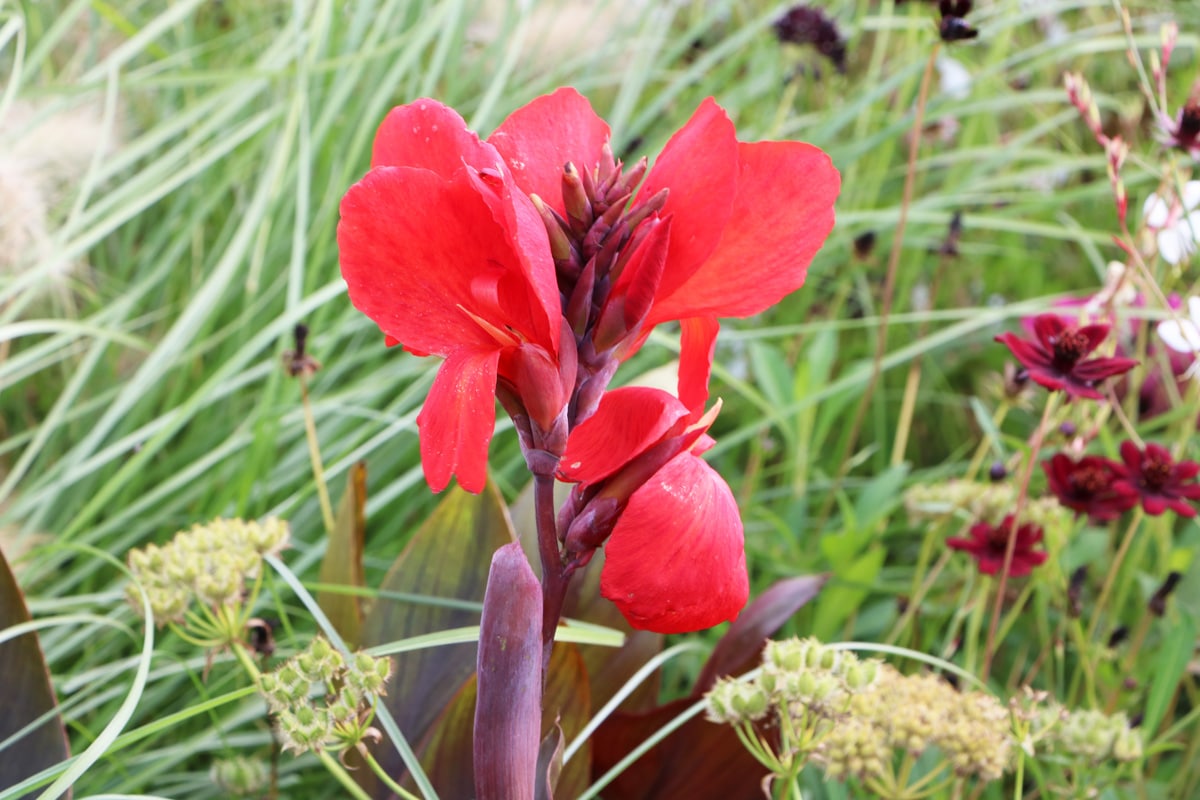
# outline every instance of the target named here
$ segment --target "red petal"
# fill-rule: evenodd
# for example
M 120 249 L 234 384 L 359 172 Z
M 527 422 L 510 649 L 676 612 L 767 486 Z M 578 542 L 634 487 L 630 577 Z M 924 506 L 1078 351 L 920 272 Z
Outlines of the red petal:
M 1077 332 L 1082 335 L 1087 339 L 1088 343 L 1086 352 L 1090 353 L 1102 344 L 1108 337 L 1111 327 L 1107 324 L 1091 324 L 1080 327 Z
M 470 351 L 462 350 L 450 356 L 439 369 L 418 419 L 422 463 L 427 482 L 433 491 L 439 492 L 447 486 L 452 475 L 456 475 L 463 489 L 476 493 L 482 491 L 486 482 L 488 446 L 493 433 L 495 420 L 495 385 L 499 351 Z
M 1053 346 L 1051 339 L 1057 337 L 1070 326 L 1059 316 L 1055 314 L 1042 314 L 1033 319 L 1033 327 L 1035 336 L 1046 349 L 1052 350 Z
M 1142 459 L 1142 452 L 1132 440 L 1124 440 L 1119 447 L 1119 452 L 1122 459 L 1127 468 L 1135 474 L 1140 474 Z
M 557 352 L 559 304 L 548 305 L 531 281 L 529 259 L 520 252 L 513 233 L 497 222 L 493 211 L 461 171 L 459 180 L 448 181 L 427 170 L 399 167 L 376 167 L 348 191 L 342 202 L 338 236 L 341 266 L 353 304 L 378 324 L 385 334 L 420 352 L 447 355 L 459 347 L 492 348 L 498 343 L 472 316 Z M 548 330 L 549 319 L 555 319 L 553 331 Z
M 1005 344 L 1010 350 L 1015 358 L 1027 368 L 1055 369 L 1053 362 L 1040 345 L 1018 337 L 1014 333 L 1008 332 L 995 337 L 995 341 Z
M 687 452 L 669 462 L 632 495 L 605 548 L 605 561 L 601 575 L 601 594 L 613 602 L 634 628 L 663 633 L 681 633 L 703 629 L 735 618 L 746 602 L 749 591 L 744 552 L 742 525 L 735 500 L 727 484 L 708 464 Z
M 558 475 L 562 481 L 590 484 L 598 482 L 617 471 L 663 438 L 679 420 L 687 416 L 688 410 L 673 396 L 660 390 L 646 387 L 622 387 L 605 393 L 595 413 L 572 431 L 558 469 Z
M 446 178 L 451 177 L 466 164 L 482 169 L 500 169 L 501 158 L 495 148 L 479 139 L 456 111 L 434 100 L 422 99 L 392 109 L 379 127 L 373 146 L 372 166 L 406 166 L 430 170 Z
M 636 198 L 635 203 L 646 200 L 665 187 L 670 190 L 661 215 L 673 215 L 668 263 L 659 289 L 659 297 L 664 298 L 678 290 L 713 253 L 733 212 L 738 185 L 739 155 L 734 126 L 722 108 L 709 97 L 699 107 L 692 117 L 668 142 L 650 170 Z M 654 322 L 686 316 L 663 317 L 653 310 Z
M 719 322 L 714 317 L 698 317 L 681 320 L 682 331 L 678 386 L 680 401 L 698 417 L 707 402 L 708 396 L 708 384 L 715 351 L 716 340 L 719 330 Z
M 809 264 L 834 226 L 834 203 L 840 188 L 840 176 L 827 155 L 816 147 L 798 142 L 763 142 L 738 145 L 741 167 L 732 214 L 717 248 L 699 270 L 672 295 L 665 276 L 660 302 L 650 316 L 654 322 L 701 315 L 745 317 L 763 311 L 803 284 Z M 675 227 L 681 226 L 677 216 Z
M 537 98 L 512 113 L 487 140 L 502 156 L 518 187 L 527 194 L 536 194 L 561 214 L 565 214 L 561 186 L 564 164 L 570 160 L 580 171 L 594 169 L 598 163 L 602 148 L 610 137 L 609 127 L 593 110 L 588 100 L 573 88 L 563 87 L 550 94 Z

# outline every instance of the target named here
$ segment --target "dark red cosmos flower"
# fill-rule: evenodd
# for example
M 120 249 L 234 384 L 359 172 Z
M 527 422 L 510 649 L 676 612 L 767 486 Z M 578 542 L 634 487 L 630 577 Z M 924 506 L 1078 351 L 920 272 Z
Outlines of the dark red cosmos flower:
M 1118 488 L 1115 483 L 1120 465 L 1106 458 L 1092 455 L 1084 456 L 1077 462 L 1064 453 L 1059 453 L 1042 462 L 1050 490 L 1058 499 L 1061 504 L 1096 521 L 1108 521 L 1117 518 L 1137 504 L 1138 494 L 1124 487 Z
M 1127 440 L 1120 445 L 1120 452 L 1124 465 L 1116 465 L 1117 476 L 1113 487 L 1139 497 L 1144 511 L 1151 516 L 1162 515 L 1168 508 L 1189 519 L 1197 515 L 1196 509 L 1188 503 L 1200 500 L 1200 485 L 1194 481 L 1200 472 L 1200 465 L 1192 461 L 1175 462 L 1168 450 L 1154 443 L 1147 443 L 1144 449 L 1140 449 L 1131 441 Z
M 946 541 L 950 548 L 967 552 L 976 559 L 980 572 L 987 574 L 996 574 L 1003 568 L 1008 542 L 1016 518 L 1010 514 L 998 525 L 982 522 L 973 525 L 970 530 L 969 538 L 951 538 Z M 1033 523 L 1024 523 L 1016 528 L 1016 539 L 1009 573 L 1013 578 L 1028 575 L 1033 568 L 1045 562 L 1048 553 L 1034 548 L 1042 541 L 1043 533 L 1041 527 Z
M 1004 343 L 1027 370 L 1033 380 L 1051 390 L 1062 390 L 1075 397 L 1100 399 L 1104 396 L 1094 388 L 1096 383 L 1109 377 L 1125 373 L 1139 362 L 1130 358 L 1088 357 L 1108 336 L 1110 328 L 1104 324 L 1091 324 L 1078 327 L 1070 326 L 1057 314 L 1043 314 L 1033 319 L 1034 340 L 1023 339 L 1010 332 L 997 336 L 995 340 Z
M 749 589 L 741 520 L 733 494 L 723 478 L 698 456 L 714 443 L 705 433 L 718 412 L 719 404 L 702 417 L 665 391 L 642 387 L 624 387 L 606 392 L 594 415 L 574 429 L 559 467 L 559 478 L 577 484 L 566 507 L 574 514 L 567 525 L 566 550 L 581 555 L 585 564 L 597 545 L 605 541 L 600 590 L 635 628 L 664 633 L 682 633 L 706 628 L 736 617 L 747 601 Z

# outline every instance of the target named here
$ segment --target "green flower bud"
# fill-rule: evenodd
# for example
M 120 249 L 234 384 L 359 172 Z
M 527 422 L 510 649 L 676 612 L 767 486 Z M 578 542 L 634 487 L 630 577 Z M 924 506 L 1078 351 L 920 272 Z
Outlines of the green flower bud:
M 752 684 L 738 683 L 738 691 L 731 697 L 731 705 L 734 711 L 746 719 L 754 720 L 763 716 L 767 710 L 769 699 L 766 693 L 759 687 Z
M 270 778 L 269 767 L 263 760 L 239 756 L 227 759 L 221 759 L 214 761 L 209 773 L 211 781 L 226 795 L 243 796 L 259 795 L 267 786 Z
M 1128 762 L 1140 760 L 1144 754 L 1144 747 L 1140 730 L 1124 727 L 1117 732 L 1113 740 L 1112 749 L 1113 757 L 1122 762 Z

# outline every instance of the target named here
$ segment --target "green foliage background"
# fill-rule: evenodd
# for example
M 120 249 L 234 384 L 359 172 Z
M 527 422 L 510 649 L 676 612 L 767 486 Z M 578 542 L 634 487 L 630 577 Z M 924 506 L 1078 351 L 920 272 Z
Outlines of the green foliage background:
M 314 580 L 324 544 L 296 384 L 280 368 L 295 323 L 311 327 L 309 351 L 325 365 L 310 386 L 328 478 L 335 494 L 358 459 L 369 462 L 368 583 L 373 585 L 435 502 L 421 479 L 414 420 L 438 364 L 385 348 L 375 326 L 349 306 L 338 271 L 335 232 L 339 197 L 367 168 L 373 131 L 391 105 L 430 95 L 458 109 L 475 129 L 487 133 L 512 109 L 561 84 L 577 85 L 611 123 L 619 155 L 653 154 L 708 94 L 729 109 L 743 139 L 798 138 L 827 149 L 844 176 L 837 227 L 810 270 L 807 285 L 764 318 L 724 325 L 713 394 L 725 398 L 711 458 L 742 503 L 755 588 L 783 576 L 832 570 L 831 588 L 795 622 L 796 630 L 845 640 L 882 637 L 897 620 L 897 598 L 910 590 L 919 535 L 897 509 L 904 486 L 963 471 L 995 406 L 985 387 L 1007 358 L 990 337 L 1055 294 L 1094 291 L 1110 258 L 1116 223 L 1103 159 L 1061 88 L 1065 69 L 1088 76 L 1108 125 L 1133 141 L 1136 155 L 1126 177 L 1133 223 L 1156 179 L 1143 169 L 1154 132 L 1124 54 L 1129 44 L 1111 0 L 983 1 L 972 15 L 980 40 L 948 49 L 974 76 L 969 97 L 954 100 L 933 84 L 882 375 L 855 447 L 848 448 L 849 421 L 870 377 L 887 258 L 899 211 L 914 101 L 936 34 L 936 11 L 926 4 L 836 0 L 822 4 L 849 39 L 849 70 L 842 76 L 810 51 L 777 43 L 769 26 L 786 6 L 756 0 L 647 4 L 602 36 L 600 23 L 575 22 L 572 34 L 548 35 L 517 3 L 486 14 L 471 0 L 78 2 L 0 2 L 0 107 L 31 100 L 46 114 L 83 105 L 98 109 L 118 146 L 95 160 L 56 207 L 55 247 L 80 267 L 64 279 L 36 262 L 0 277 L 0 514 L 5 542 L 39 542 L 19 572 L 36 618 L 87 612 L 109 617 L 117 632 L 65 616 L 41 635 L 77 751 L 111 721 L 140 663 L 141 625 L 122 602 L 123 573 L 91 548 L 116 556 L 212 517 L 278 515 L 290 520 L 296 547 L 287 558 L 294 571 Z M 264 745 L 260 708 L 250 699 L 167 724 L 182 694 L 203 701 L 235 688 L 225 671 L 201 681 L 205 658 L 164 637 L 127 729 L 164 730 L 115 752 L 84 775 L 79 791 L 217 797 L 205 774 L 210 758 Z M 1190 3 L 1129 2 L 1138 47 L 1157 47 L 1159 23 L 1175 17 L 1183 30 L 1170 81 L 1179 102 L 1195 78 L 1198 12 Z M 492 447 L 496 481 L 513 498 L 526 481 L 514 437 L 502 427 Z M 906 373 L 919 358 L 923 376 L 904 459 L 891 458 Z M 667 331 L 621 372 L 625 379 L 670 360 L 674 343 Z M 954 212 L 964 214 L 958 256 L 937 256 Z M 288 757 L 281 768 L 293 791 L 322 776 Z M 1062 20 L 1065 38 L 1050 42 L 1038 22 L 1050 14 Z M 698 662 L 678 664 L 667 691 L 686 685 Z M 856 258 L 852 242 L 871 231 L 873 253 Z M 1185 587 L 1180 602 L 1200 614 L 1200 594 Z M 1191 524 L 1176 543 L 1190 553 L 1199 535 Z M 936 294 L 925 303 L 913 299 L 937 274 Z M 272 613 L 296 623 L 304 613 L 282 605 Z M 911 645 L 939 652 L 947 635 Z M 1021 435 L 997 443 L 996 458 L 1009 452 Z M 1017 434 L 1037 420 L 1016 412 Z M 1016 649 L 1044 645 L 1032 632 Z

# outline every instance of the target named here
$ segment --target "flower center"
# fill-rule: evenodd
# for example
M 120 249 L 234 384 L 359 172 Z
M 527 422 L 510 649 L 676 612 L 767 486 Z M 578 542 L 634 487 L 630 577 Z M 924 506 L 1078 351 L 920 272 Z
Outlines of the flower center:
M 988 543 L 991 549 L 1002 554 L 1006 552 L 1010 531 L 1012 526 L 1001 523 L 992 527 L 988 534 Z
M 1068 329 L 1052 340 L 1054 360 L 1057 366 L 1070 368 L 1083 356 L 1090 350 L 1090 342 L 1087 336 L 1075 329 Z
M 1157 490 L 1165 486 L 1172 472 L 1172 465 L 1158 458 L 1150 456 L 1143 459 L 1141 467 L 1142 482 L 1148 488 Z
M 1200 103 L 1194 102 L 1188 102 L 1181 111 L 1176 139 L 1179 146 L 1186 148 L 1200 136 Z
M 1110 483 L 1109 474 L 1103 470 L 1090 466 L 1076 469 L 1068 476 L 1068 482 L 1074 494 L 1081 496 L 1093 496 L 1109 488 Z

